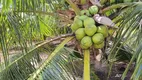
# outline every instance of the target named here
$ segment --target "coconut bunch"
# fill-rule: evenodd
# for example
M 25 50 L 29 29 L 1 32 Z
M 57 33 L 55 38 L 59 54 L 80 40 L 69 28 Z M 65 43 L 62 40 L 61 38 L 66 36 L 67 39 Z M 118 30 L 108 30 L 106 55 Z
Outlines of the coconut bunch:
M 75 34 L 76 38 L 79 42 L 80 43 L 80 47 L 83 49 L 87 49 L 93 46 L 94 48 L 99 49 L 104 47 L 104 42 L 105 44 L 104 40 L 107 36 L 108 38 L 108 30 L 107 26 L 104 25 L 98 26 L 95 25 L 96 23 L 94 19 L 93 20 L 93 15 L 97 14 L 99 10 L 97 6 L 94 5 L 92 6 L 87 10 L 83 10 L 81 11 L 79 16 L 77 15 L 74 19 L 74 21 L 71 27 L 72 30 Z

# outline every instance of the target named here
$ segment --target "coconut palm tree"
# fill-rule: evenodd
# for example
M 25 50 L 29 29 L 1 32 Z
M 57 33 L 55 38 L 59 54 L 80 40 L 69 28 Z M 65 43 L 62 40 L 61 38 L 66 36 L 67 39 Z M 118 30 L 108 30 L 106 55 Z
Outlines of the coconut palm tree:
M 0 80 L 60 80 L 76 80 L 80 77 L 85 79 L 83 80 L 90 80 L 90 54 L 97 52 L 99 50 L 81 50 L 70 28 L 70 26 L 73 22 L 73 19 L 75 16 L 80 14 L 80 10 L 92 5 L 99 5 L 95 3 L 99 0 L 1 0 L 0 11 L 0 45 L 1 43 L 0 50 L 2 51 L 0 54 Z M 124 0 L 100 0 L 99 13 L 100 14 L 109 18 L 118 26 L 118 30 L 112 29 L 114 31 L 113 35 L 108 37 L 105 41 L 105 47 L 102 49 L 98 49 L 103 52 L 103 56 L 107 57 L 102 60 L 107 62 L 109 66 L 108 79 L 111 75 L 113 65 L 118 61 L 122 60 L 123 62 L 127 57 L 128 64 L 122 76 L 122 80 L 124 80 L 127 74 L 130 69 L 132 64 L 135 64 L 135 67 L 131 77 L 131 79 L 140 80 L 142 75 L 142 42 L 141 44 L 142 36 L 142 11 L 141 6 L 142 8 L 142 2 L 139 0 L 133 0 L 128 1 Z M 45 59 L 41 58 L 41 54 L 44 54 L 49 57 Z M 94 73 L 93 76 L 95 79 L 99 79 Z M 84 63 L 84 71 L 83 68 L 83 61 Z

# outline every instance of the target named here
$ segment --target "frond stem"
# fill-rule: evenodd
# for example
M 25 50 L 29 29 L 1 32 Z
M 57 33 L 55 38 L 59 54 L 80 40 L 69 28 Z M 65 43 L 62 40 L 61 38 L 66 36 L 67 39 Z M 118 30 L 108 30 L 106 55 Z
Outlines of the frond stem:
M 100 11 L 100 13 L 104 13 L 110 10 L 118 8 L 124 7 L 134 4 L 132 3 L 118 3 L 120 4 L 115 4 L 107 7 Z
M 76 6 L 78 5 L 74 4 L 71 0 L 66 0 L 66 1 L 74 10 L 77 16 L 78 15 L 80 14 L 80 9 Z
M 90 54 L 89 50 L 84 50 L 84 74 L 83 72 L 84 76 L 83 75 L 84 79 L 85 80 L 90 80 Z

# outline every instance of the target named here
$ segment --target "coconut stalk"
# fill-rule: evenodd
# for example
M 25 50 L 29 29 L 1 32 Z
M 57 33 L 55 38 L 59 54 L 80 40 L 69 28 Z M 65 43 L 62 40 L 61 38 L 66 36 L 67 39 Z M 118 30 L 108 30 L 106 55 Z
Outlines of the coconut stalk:
M 84 50 L 84 80 L 90 80 L 90 54 L 89 50 Z
M 80 13 L 80 9 L 76 6 L 78 5 L 74 4 L 71 0 L 66 0 L 66 1 L 73 9 L 76 15 L 79 15 Z

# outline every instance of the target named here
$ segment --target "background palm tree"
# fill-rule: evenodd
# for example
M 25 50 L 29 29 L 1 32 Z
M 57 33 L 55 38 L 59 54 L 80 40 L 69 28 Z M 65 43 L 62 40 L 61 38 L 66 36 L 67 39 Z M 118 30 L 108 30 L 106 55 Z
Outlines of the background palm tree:
M 77 7 L 83 6 L 79 4 L 78 0 L 1 0 L 0 26 L 0 44 L 1 44 L 0 48 L 2 52 L 0 58 L 3 58 L 0 64 L 0 80 L 23 80 L 27 79 L 32 80 L 38 79 L 36 80 L 75 80 L 79 77 L 82 77 L 83 61 L 84 60 L 80 51 L 77 50 L 75 45 L 76 43 L 70 27 L 73 21 L 73 17 L 79 13 L 79 9 L 81 9 Z M 100 0 L 103 6 L 100 11 L 100 14 L 107 16 L 113 20 L 120 29 L 116 30 L 114 35 L 110 37 L 106 40 L 106 48 L 102 49 L 103 53 L 107 58 L 102 60 L 108 61 L 109 66 L 109 70 L 108 76 L 110 76 L 112 67 L 115 62 L 123 61 L 127 61 L 128 65 L 123 74 L 122 79 L 126 77 L 132 63 L 135 63 L 135 68 L 131 77 L 132 79 L 137 80 L 141 79 L 142 71 L 142 42 L 141 44 L 142 36 L 142 27 L 141 29 L 142 21 L 142 2 L 138 1 L 128 2 L 120 0 Z M 49 56 L 46 60 L 41 59 L 41 54 L 43 53 Z M 14 49 L 14 55 L 9 53 Z M 95 80 L 97 77 L 94 73 L 93 78 L 95 75 Z M 80 53 L 81 55 L 76 55 Z M 88 1 L 90 0 L 85 0 Z

